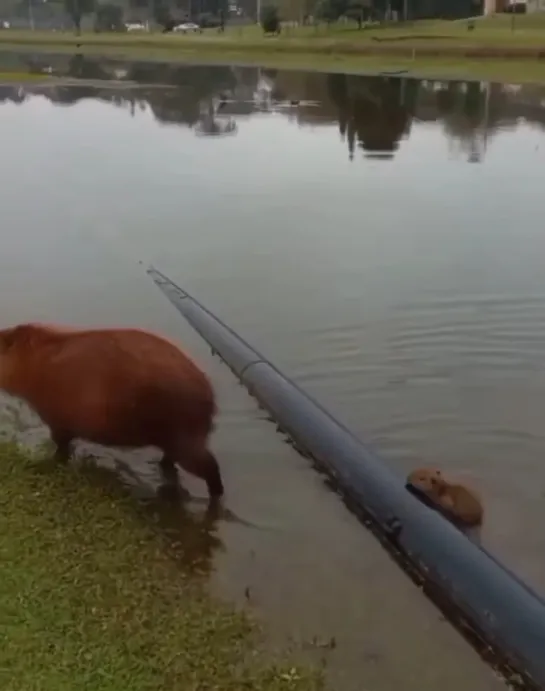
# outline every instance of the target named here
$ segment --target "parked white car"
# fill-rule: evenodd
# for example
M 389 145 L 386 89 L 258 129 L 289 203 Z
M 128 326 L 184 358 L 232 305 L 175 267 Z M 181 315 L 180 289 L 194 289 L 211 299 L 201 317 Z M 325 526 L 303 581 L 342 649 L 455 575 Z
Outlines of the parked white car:
M 144 24 L 140 22 L 133 22 L 131 23 L 126 23 L 125 25 L 126 29 L 128 32 L 133 31 L 146 31 L 148 27 Z
M 201 28 L 198 24 L 191 22 L 185 22 L 174 27 L 172 31 L 177 32 L 186 33 L 191 32 L 202 32 Z

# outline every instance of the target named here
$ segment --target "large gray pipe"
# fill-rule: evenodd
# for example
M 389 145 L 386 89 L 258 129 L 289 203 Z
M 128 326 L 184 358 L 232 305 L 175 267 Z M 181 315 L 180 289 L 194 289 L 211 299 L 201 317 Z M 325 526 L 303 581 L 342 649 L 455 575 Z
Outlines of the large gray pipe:
M 482 652 L 487 648 L 494 650 L 494 656 L 487 659 L 509 677 L 509 681 L 524 689 L 545 689 L 545 601 L 482 548 L 476 545 L 441 516 L 425 506 L 407 491 L 404 480 L 394 474 L 348 430 L 233 331 L 187 293 L 154 268 L 147 271 L 156 284 L 178 310 L 220 356 L 301 450 L 308 454 L 331 477 L 351 508 L 364 518 L 373 531 L 457 626 L 464 630 Z

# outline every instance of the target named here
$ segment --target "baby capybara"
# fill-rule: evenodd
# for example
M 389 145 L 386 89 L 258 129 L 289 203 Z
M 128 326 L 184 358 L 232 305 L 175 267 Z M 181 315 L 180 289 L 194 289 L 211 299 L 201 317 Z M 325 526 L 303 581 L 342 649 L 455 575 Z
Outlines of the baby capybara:
M 476 491 L 465 485 L 449 480 L 438 468 L 418 468 L 410 473 L 407 478 L 407 484 L 421 492 L 434 504 L 442 508 L 456 521 L 467 526 L 481 526 L 483 519 L 484 511 L 482 502 Z
M 133 447 L 156 446 L 163 452 L 161 466 L 165 474 L 175 474 L 177 465 L 206 481 L 210 497 L 223 495 L 223 485 L 218 463 L 207 445 L 216 411 L 214 391 L 206 375 L 177 346 L 161 337 L 145 331 L 131 328 L 71 329 L 29 322 L 0 331 L 0 389 L 25 401 L 49 428 L 60 459 L 69 457 L 72 440 L 80 439 L 106 446 Z

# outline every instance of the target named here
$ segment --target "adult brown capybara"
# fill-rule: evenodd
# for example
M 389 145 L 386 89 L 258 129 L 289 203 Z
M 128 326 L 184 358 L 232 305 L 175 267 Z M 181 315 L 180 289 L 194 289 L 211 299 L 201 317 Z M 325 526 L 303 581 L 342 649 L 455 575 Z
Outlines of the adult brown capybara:
M 106 446 L 133 447 L 155 446 L 162 450 L 161 468 L 166 475 L 176 475 L 176 465 L 205 480 L 211 497 L 223 495 L 223 485 L 218 463 L 207 446 L 216 410 L 214 391 L 207 377 L 188 356 L 172 343 L 157 335 L 133 328 L 72 329 L 45 324 L 27 323 L 0 331 L 0 389 L 27 402 L 49 428 L 60 458 L 68 458 L 73 440 L 80 439 Z
M 448 480 L 438 468 L 420 468 L 413 471 L 408 475 L 407 484 L 421 492 L 434 504 L 442 508 L 457 522 L 469 527 L 481 526 L 483 520 L 484 510 L 480 497 L 474 490 L 462 484 Z

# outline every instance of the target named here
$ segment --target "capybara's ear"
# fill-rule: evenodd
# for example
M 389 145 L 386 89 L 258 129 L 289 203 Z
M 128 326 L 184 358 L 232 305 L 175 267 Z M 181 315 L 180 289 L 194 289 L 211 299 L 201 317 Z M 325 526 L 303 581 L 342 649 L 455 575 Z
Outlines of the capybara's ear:
M 13 344 L 14 338 L 14 334 L 13 336 L 14 329 L 5 329 L 0 331 L 0 352 L 5 352 L 9 350 Z
M 11 349 L 16 342 L 20 341 L 22 336 L 26 333 L 26 325 L 19 325 L 14 327 L 6 329 L 0 330 L 0 352 L 4 353 Z

